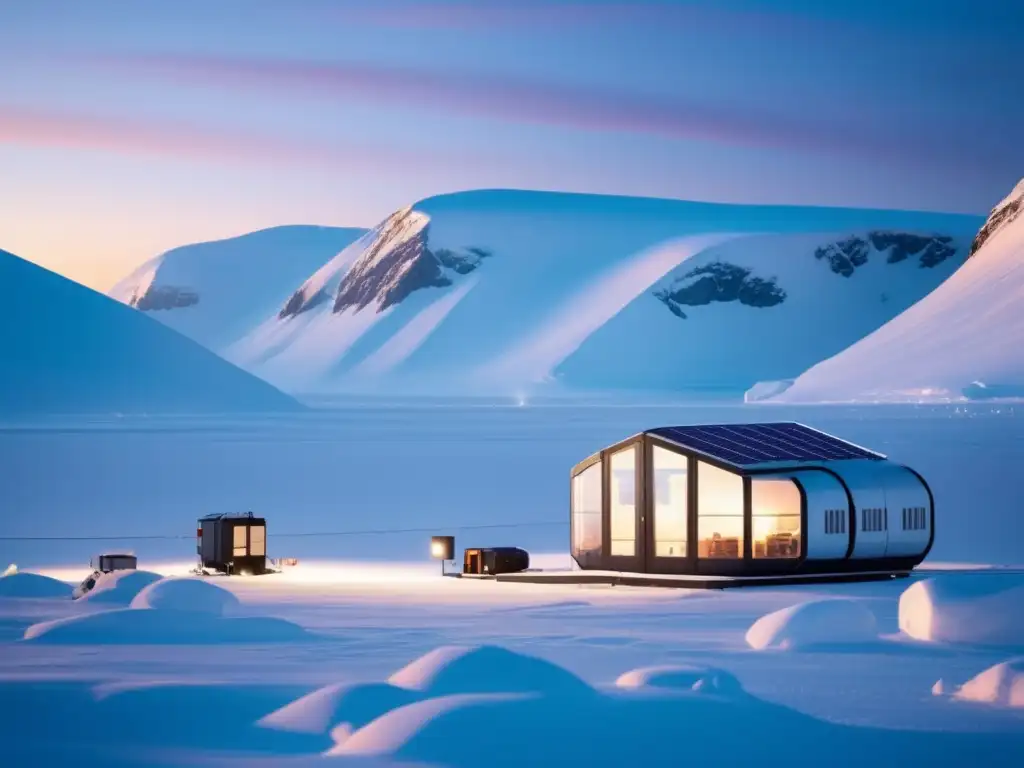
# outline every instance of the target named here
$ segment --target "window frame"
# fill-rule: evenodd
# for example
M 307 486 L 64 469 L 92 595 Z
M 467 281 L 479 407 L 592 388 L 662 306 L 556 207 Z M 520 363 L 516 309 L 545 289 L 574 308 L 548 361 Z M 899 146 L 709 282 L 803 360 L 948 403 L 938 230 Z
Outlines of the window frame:
M 589 457 L 572 468 L 570 479 L 570 555 L 581 569 L 600 567 L 605 559 L 608 544 L 605 533 L 606 503 L 605 475 L 603 451 Z M 587 471 L 592 469 L 598 464 L 598 481 L 601 497 L 598 512 L 599 524 L 601 528 L 601 545 L 591 563 L 588 558 L 586 566 L 578 561 L 575 549 L 577 528 L 576 495 L 576 480 Z
M 647 518 L 649 522 L 647 535 L 650 559 L 659 561 L 659 567 L 669 567 L 670 563 L 678 562 L 688 568 L 692 567 L 689 563 L 692 557 L 692 520 L 695 515 L 693 499 L 694 483 L 693 477 L 695 460 L 691 454 L 656 440 L 651 440 L 644 457 L 650 475 L 647 491 L 649 501 Z M 684 518 L 684 545 L 682 555 L 658 555 L 657 503 L 657 468 L 655 464 L 655 457 L 658 450 L 679 457 L 685 462 L 686 482 Z
M 604 496 L 602 500 L 604 513 L 607 524 L 607 533 L 606 546 L 608 557 L 615 560 L 643 558 L 644 548 L 642 542 L 645 527 L 642 523 L 648 519 L 643 508 L 644 496 L 641 489 L 644 457 L 640 441 L 632 441 L 608 449 L 603 457 L 605 478 Z M 625 554 L 616 554 L 613 550 L 614 541 L 623 542 L 627 539 L 614 539 L 613 534 L 613 508 L 612 478 L 614 470 L 613 464 L 616 457 L 628 453 L 632 453 L 633 491 L 633 527 L 632 548 L 632 552 Z
M 700 563 L 717 565 L 725 563 L 731 566 L 738 565 L 741 570 L 749 569 L 753 560 L 750 549 L 751 519 L 751 477 L 724 466 L 718 462 L 709 461 L 699 455 L 693 464 L 694 474 L 694 492 L 691 500 L 695 502 L 692 531 L 694 535 L 693 554 Z M 701 469 L 702 464 L 710 467 L 715 470 L 730 475 L 740 482 L 740 510 L 738 514 L 702 514 L 700 497 Z M 700 522 L 702 518 L 734 518 L 739 516 L 741 523 L 741 538 L 738 557 L 701 557 L 699 553 L 700 541 Z
M 750 481 L 751 488 L 749 512 L 751 525 L 750 556 L 752 561 L 798 562 L 805 559 L 805 550 L 807 543 L 805 535 L 806 505 L 806 495 L 798 480 L 791 477 L 780 475 L 751 476 Z M 777 520 L 781 518 L 796 519 L 797 527 L 796 535 L 798 551 L 795 555 L 775 556 L 765 554 L 760 556 L 755 553 L 756 540 L 753 534 L 754 518 L 773 517 Z M 757 482 L 767 483 L 771 482 L 784 483 L 790 483 L 797 494 L 795 511 L 788 511 L 784 514 L 768 515 L 756 515 L 754 509 L 754 487 Z

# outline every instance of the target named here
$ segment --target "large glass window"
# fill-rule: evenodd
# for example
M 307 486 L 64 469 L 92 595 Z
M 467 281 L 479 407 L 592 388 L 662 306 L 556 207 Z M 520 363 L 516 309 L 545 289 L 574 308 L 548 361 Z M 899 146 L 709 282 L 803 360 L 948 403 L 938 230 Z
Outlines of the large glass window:
M 636 507 L 637 503 L 636 484 L 636 445 L 611 455 L 610 515 L 611 539 L 611 555 L 616 556 L 634 556 L 636 551 Z
M 266 530 L 264 526 L 250 526 L 250 554 L 253 556 L 266 556 Z
M 799 489 L 793 481 L 788 479 L 756 479 L 752 479 L 752 555 L 756 558 L 795 558 L 801 555 L 800 524 L 801 497 Z
M 574 477 L 572 487 L 572 555 L 581 566 L 593 564 L 600 559 L 602 546 L 602 463 L 599 461 Z
M 698 557 L 705 558 L 739 559 L 743 557 L 743 480 L 740 476 L 699 461 L 697 472 L 698 504 Z
M 687 553 L 688 461 L 687 457 L 670 450 L 655 446 L 653 452 L 654 494 L 654 544 L 656 557 L 685 557 Z
M 247 547 L 247 526 L 243 525 L 236 525 L 233 529 L 233 556 L 245 556 L 248 554 Z

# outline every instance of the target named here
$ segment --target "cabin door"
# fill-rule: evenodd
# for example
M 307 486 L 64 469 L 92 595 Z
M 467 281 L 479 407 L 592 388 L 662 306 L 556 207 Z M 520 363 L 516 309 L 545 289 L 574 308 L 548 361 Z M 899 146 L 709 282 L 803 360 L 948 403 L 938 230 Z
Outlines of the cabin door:
M 610 450 L 606 458 L 606 465 L 608 469 L 607 520 L 608 563 L 610 568 L 621 571 L 645 572 L 646 534 L 643 499 L 642 452 L 642 443 L 638 440 L 624 446 Z

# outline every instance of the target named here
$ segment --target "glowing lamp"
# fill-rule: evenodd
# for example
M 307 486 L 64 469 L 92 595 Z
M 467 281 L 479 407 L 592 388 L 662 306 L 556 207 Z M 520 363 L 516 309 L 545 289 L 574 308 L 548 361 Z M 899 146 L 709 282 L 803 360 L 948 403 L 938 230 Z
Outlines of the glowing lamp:
M 441 574 L 445 575 L 445 561 L 451 560 L 455 560 L 455 540 L 453 536 L 433 536 L 431 539 L 431 557 L 441 561 Z
M 455 544 L 454 536 L 434 536 L 431 540 L 431 555 L 433 559 L 448 560 L 454 560 Z

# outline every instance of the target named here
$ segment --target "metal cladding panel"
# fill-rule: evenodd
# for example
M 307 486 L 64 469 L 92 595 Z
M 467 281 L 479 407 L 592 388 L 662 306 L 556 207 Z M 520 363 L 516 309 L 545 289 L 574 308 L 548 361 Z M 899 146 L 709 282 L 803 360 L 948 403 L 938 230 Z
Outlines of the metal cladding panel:
M 855 525 L 853 559 L 875 559 L 885 557 L 888 538 L 888 527 L 893 522 L 886 507 L 885 485 L 887 478 L 899 466 L 888 462 L 850 462 L 829 463 L 829 468 L 841 476 L 853 496 Z
M 793 472 L 784 476 L 795 478 L 803 487 L 806 498 L 807 515 L 806 556 L 808 560 L 832 560 L 845 558 L 849 544 L 849 499 L 840 481 L 833 475 L 827 472 L 811 470 Z
M 217 547 L 217 534 L 218 522 L 211 520 L 203 520 L 201 526 L 203 534 L 201 541 L 201 557 L 203 561 L 219 561 L 220 559 Z
M 886 553 L 887 557 L 915 556 L 924 555 L 931 537 L 932 515 L 931 502 L 927 490 L 916 475 L 904 467 L 893 465 L 892 471 L 886 475 L 885 484 L 886 503 L 889 513 L 889 527 Z
M 777 463 L 800 463 L 858 459 L 882 460 L 884 456 L 798 423 L 774 423 L 661 427 L 648 431 L 653 435 L 661 437 L 720 461 L 739 467 L 748 467 Z

